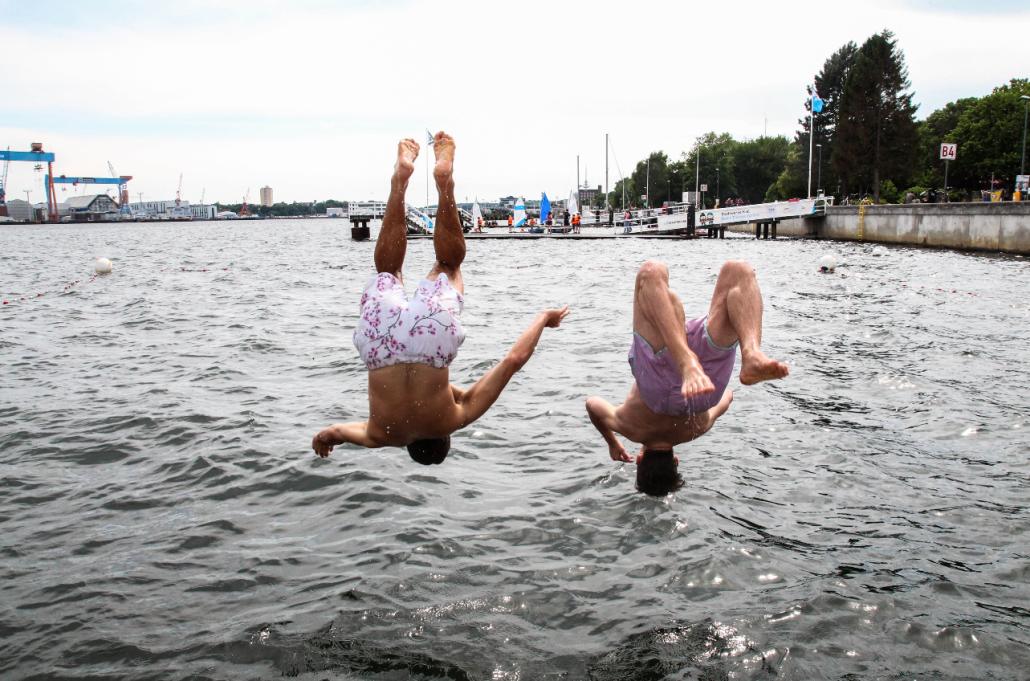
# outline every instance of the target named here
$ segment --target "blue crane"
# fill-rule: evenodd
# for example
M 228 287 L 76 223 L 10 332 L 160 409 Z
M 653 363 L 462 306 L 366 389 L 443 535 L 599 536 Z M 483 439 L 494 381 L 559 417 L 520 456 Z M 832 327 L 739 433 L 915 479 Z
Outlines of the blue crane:
M 47 198 L 49 203 L 51 195 L 51 188 L 56 184 L 70 184 L 74 185 L 83 184 L 110 185 L 118 185 L 120 192 L 120 202 L 127 207 L 127 202 L 128 192 L 125 186 L 128 181 L 132 179 L 132 176 L 106 177 L 68 177 L 63 175 L 51 179 L 50 176 L 46 176 Z
M 2 173 L 0 173 L 0 208 L 6 203 L 6 188 L 9 169 L 10 159 L 5 159 Z M 11 152 L 8 146 L 7 153 Z
M 53 153 L 44 151 L 42 143 L 34 142 L 30 145 L 31 150 L 27 152 L 20 151 L 0 150 L 0 159 L 6 162 L 19 161 L 48 164 L 48 172 L 46 184 L 48 220 L 56 223 L 58 219 L 56 201 L 53 191 L 53 182 L 48 179 L 52 176 L 55 157 Z

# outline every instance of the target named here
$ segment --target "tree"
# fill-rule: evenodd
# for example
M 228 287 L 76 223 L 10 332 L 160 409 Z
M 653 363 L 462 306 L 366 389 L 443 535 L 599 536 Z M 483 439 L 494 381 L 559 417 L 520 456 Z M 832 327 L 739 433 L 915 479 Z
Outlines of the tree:
M 763 194 L 767 193 L 774 199 L 783 199 L 807 195 L 808 189 L 809 156 L 811 148 L 813 166 L 817 161 L 814 146 L 810 148 L 810 131 L 812 96 L 816 93 L 823 101 L 822 111 L 815 115 L 815 144 L 821 144 L 824 163 L 821 180 L 823 187 L 837 187 L 840 183 L 836 173 L 829 162 L 833 155 L 840 112 L 840 102 L 847 80 L 855 61 L 858 49 L 854 42 L 849 41 L 826 59 L 820 72 L 813 77 L 814 91 L 812 85 L 807 86 L 804 104 L 805 115 L 798 120 L 799 128 L 793 143 L 795 148 L 789 155 L 788 164 L 781 174 L 775 178 L 774 186 L 767 187 Z M 812 182 L 816 181 L 817 169 L 813 169 Z
M 919 145 L 917 155 L 918 172 L 916 182 L 923 187 L 938 187 L 943 185 L 943 168 L 939 156 L 941 142 L 955 142 L 955 130 L 962 115 L 978 100 L 974 96 L 950 102 L 930 115 L 918 125 Z M 952 173 L 949 178 L 949 184 L 953 186 L 961 186 Z
M 750 141 L 737 143 L 734 148 L 732 165 L 735 179 L 735 195 L 750 203 L 762 202 L 768 191 L 787 164 L 791 143 L 786 137 L 777 137 L 762 137 Z
M 854 65 L 858 50 L 854 42 L 849 41 L 826 60 L 820 73 L 816 75 L 814 81 L 817 95 L 824 101 L 822 111 L 815 116 L 815 131 L 814 140 L 815 144 L 821 144 L 823 157 L 827 160 L 831 159 L 836 140 L 836 132 L 839 124 L 841 99 L 851 70 Z M 836 187 L 839 179 L 830 164 L 823 168 L 822 187 Z M 806 103 L 806 108 L 811 110 L 811 96 Z M 807 119 L 803 129 L 808 132 Z
M 636 187 L 631 176 L 627 178 L 623 178 L 616 182 L 615 186 L 610 196 L 610 205 L 624 208 L 636 205 L 639 199 L 635 199 L 637 194 Z
M 652 152 L 647 159 L 638 162 L 631 176 L 634 185 L 639 191 L 640 196 L 646 194 L 650 197 L 649 206 L 660 205 L 669 198 L 668 185 L 669 177 L 668 158 L 664 152 Z M 638 196 L 634 196 L 634 202 L 645 203 Z
M 913 93 L 907 92 L 910 86 L 902 52 L 898 48 L 892 33 L 886 30 L 869 38 L 859 49 L 848 75 L 840 101 L 835 142 L 831 157 L 832 166 L 848 188 L 871 189 L 875 201 L 879 201 L 881 182 L 891 178 L 896 185 L 906 186 L 917 148 L 917 131 L 914 116 L 917 107 L 912 104 Z
M 706 202 L 713 206 L 718 193 L 721 197 L 734 196 L 738 194 L 735 170 L 735 150 L 738 143 L 727 133 L 718 134 L 710 132 L 696 139 L 692 149 L 688 152 L 684 152 L 681 158 L 681 165 L 685 176 L 695 180 L 699 176 L 699 183 L 709 185 L 706 196 L 712 199 Z M 698 173 L 697 166 L 698 153 L 700 156 L 700 169 Z M 692 187 L 694 183 L 687 180 L 686 186 Z
M 1024 102 L 1019 98 L 1023 95 L 1030 95 L 1030 79 L 1012 79 L 1009 84 L 995 88 L 992 93 L 969 104 L 960 115 L 953 131 L 953 139 L 947 141 L 958 143 L 958 157 L 950 169 L 954 174 L 954 183 L 949 173 L 949 183 L 959 187 L 978 188 L 987 186 L 992 175 L 1004 186 L 1011 188 L 1020 166 L 1024 109 Z
M 807 162 L 807 148 L 802 156 L 801 146 L 796 143 L 789 145 L 786 163 L 783 170 L 766 192 L 764 199 L 766 201 L 782 200 L 794 197 L 798 197 L 806 194 L 806 178 L 804 174 L 798 173 L 796 169 L 804 166 Z

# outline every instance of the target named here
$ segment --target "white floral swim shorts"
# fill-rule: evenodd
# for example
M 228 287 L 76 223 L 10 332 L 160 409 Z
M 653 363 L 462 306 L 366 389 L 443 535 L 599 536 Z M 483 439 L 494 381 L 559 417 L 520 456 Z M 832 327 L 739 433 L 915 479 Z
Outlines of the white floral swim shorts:
M 371 279 L 361 298 L 359 321 L 353 336 L 354 343 L 369 370 L 405 363 L 418 363 L 440 368 L 448 367 L 466 337 L 460 319 L 464 300 L 463 295 L 452 286 L 446 274 L 440 273 L 435 281 L 424 279 L 420 282 L 412 298 L 408 299 L 400 280 L 391 273 L 380 272 Z

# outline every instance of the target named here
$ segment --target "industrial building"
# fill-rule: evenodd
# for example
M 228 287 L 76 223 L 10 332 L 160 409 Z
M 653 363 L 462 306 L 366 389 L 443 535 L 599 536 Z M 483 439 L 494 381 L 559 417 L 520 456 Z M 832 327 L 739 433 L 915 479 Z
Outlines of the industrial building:
M 58 214 L 63 221 L 86 222 L 92 222 L 119 219 L 119 207 L 115 200 L 105 194 L 92 194 L 94 195 L 73 196 L 58 204 Z
M 129 210 L 134 217 L 148 219 L 172 219 L 181 220 L 185 219 L 206 220 L 214 219 L 217 211 L 215 205 L 207 204 L 191 204 L 186 200 L 164 200 L 129 203 Z

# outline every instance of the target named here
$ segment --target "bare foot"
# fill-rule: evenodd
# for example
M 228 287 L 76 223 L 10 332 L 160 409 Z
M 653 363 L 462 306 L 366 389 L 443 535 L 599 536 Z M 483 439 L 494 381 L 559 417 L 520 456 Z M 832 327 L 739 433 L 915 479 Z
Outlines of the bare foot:
M 415 168 L 414 163 L 417 158 L 419 151 L 419 145 L 412 139 L 409 138 L 401 140 L 398 144 L 397 160 L 395 166 L 395 177 L 406 182 L 413 172 Z
M 757 351 L 742 358 L 742 364 L 739 376 L 740 382 L 745 385 L 751 385 L 764 381 L 785 378 L 789 373 L 788 365 L 770 358 L 760 351 Z
M 434 177 L 437 183 L 449 181 L 452 175 L 455 149 L 455 144 L 453 138 L 441 130 L 434 137 L 434 151 L 436 159 L 436 164 L 433 171 Z
M 684 370 L 683 375 L 684 378 L 681 391 L 683 398 L 686 399 L 699 395 L 713 392 L 715 390 L 714 386 L 699 364 L 697 364 Z

